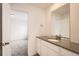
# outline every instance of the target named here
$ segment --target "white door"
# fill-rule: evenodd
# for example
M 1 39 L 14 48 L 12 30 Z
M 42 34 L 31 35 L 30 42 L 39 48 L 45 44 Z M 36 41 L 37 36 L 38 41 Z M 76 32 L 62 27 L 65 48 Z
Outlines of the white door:
M 0 3 L 0 56 L 2 56 L 2 3 Z
M 10 41 L 10 36 L 9 38 L 10 32 L 10 24 L 9 26 L 10 22 L 9 24 L 10 16 L 10 7 L 8 3 L 3 3 L 2 6 L 2 44 L 3 42 L 4 46 L 2 46 L 2 56 L 10 56 L 11 54 Z

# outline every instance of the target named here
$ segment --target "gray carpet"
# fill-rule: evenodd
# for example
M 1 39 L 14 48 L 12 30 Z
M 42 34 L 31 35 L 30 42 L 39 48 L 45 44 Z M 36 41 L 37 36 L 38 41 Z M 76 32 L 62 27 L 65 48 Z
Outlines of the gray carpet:
M 27 50 L 28 50 L 27 45 L 27 40 L 15 40 L 11 42 L 11 48 L 12 56 L 27 56 L 28 55 Z

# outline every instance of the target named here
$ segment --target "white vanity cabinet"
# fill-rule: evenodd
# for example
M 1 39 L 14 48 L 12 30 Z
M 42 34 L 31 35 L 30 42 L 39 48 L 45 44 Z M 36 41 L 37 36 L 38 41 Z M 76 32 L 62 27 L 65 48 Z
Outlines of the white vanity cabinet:
M 36 47 L 37 53 L 41 56 L 59 56 L 60 52 L 59 54 L 60 50 L 59 52 L 59 47 L 54 45 L 50 43 L 37 38 L 37 42 Z
M 37 38 L 37 42 L 36 46 L 37 50 L 36 48 L 38 54 L 41 56 L 77 56 L 79 55 L 75 53 L 61 47 L 55 45 L 51 43 Z
M 41 51 L 41 56 L 59 56 L 60 55 L 59 51 L 60 53 L 59 48 L 59 47 L 52 44 L 48 42 L 41 40 L 41 49 L 40 53 Z
M 41 51 L 41 56 L 48 56 L 49 54 L 48 50 L 49 52 L 50 50 L 45 46 L 41 46 L 41 49 L 40 53 Z
M 59 54 L 48 47 L 44 46 L 41 46 L 41 56 L 58 56 Z
M 75 53 L 70 51 L 63 48 L 59 48 L 61 49 L 61 56 L 77 56 L 79 55 Z

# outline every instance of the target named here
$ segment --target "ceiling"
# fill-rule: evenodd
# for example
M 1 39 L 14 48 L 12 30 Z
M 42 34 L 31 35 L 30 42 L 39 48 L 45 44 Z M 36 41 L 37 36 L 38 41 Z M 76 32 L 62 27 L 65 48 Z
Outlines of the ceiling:
M 62 14 L 70 13 L 70 4 L 67 4 L 63 6 L 54 11 L 55 13 Z
M 10 3 L 11 6 L 23 6 L 21 7 L 25 6 L 30 7 L 30 6 L 42 8 L 46 8 L 53 4 L 54 3 Z

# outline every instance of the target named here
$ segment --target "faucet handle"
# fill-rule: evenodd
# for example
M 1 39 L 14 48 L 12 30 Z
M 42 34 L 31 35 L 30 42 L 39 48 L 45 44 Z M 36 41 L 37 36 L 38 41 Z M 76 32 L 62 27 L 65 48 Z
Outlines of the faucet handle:
M 59 40 L 61 40 L 61 36 L 56 35 L 56 39 Z

